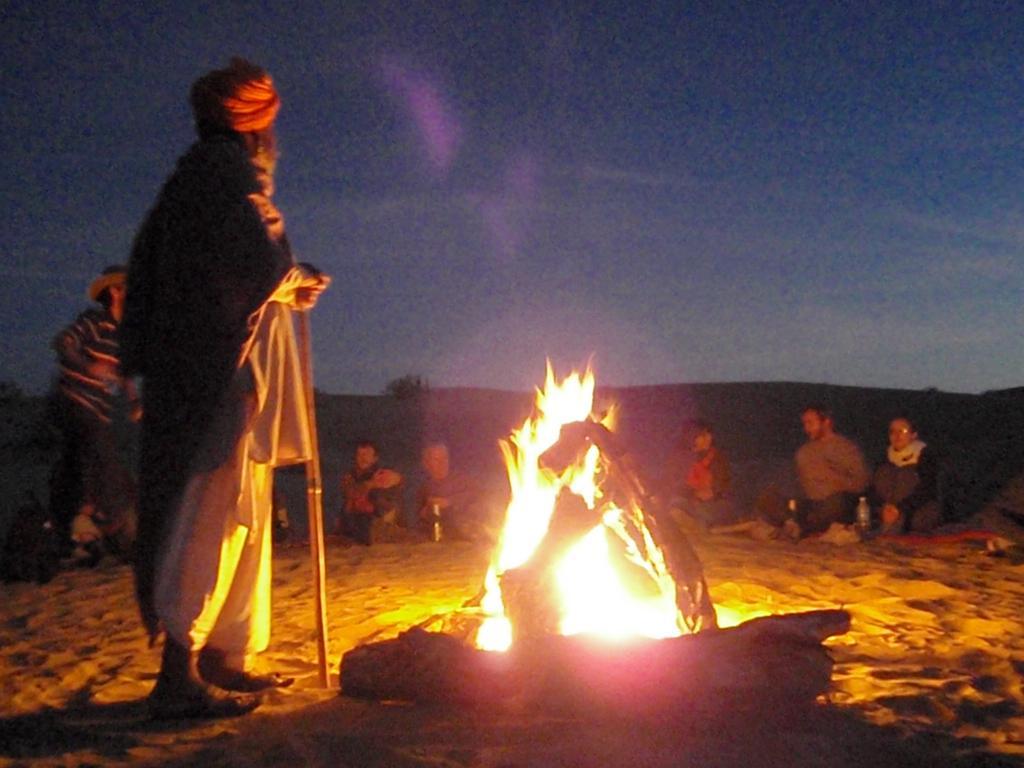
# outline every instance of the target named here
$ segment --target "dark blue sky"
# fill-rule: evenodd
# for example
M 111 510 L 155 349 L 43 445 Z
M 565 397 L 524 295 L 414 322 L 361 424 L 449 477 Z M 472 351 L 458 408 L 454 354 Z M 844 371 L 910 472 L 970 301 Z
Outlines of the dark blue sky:
M 14 2 L 4 4 L 2 32 L 3 223 L 0 304 L 2 378 L 42 392 L 53 366 L 48 339 L 85 306 L 85 286 L 104 264 L 126 260 L 135 230 L 192 134 L 186 93 L 193 79 L 239 53 L 269 68 L 282 95 L 278 199 L 298 254 L 336 277 L 314 317 L 317 385 L 329 392 L 372 393 L 404 373 L 423 375 L 433 384 L 525 389 L 541 383 L 547 355 L 561 373 L 593 356 L 600 385 L 691 381 L 792 380 L 976 392 L 1022 384 L 1024 313 L 1024 12 L 1017 3 L 605 2 L 291 2 L 254 14 L 250 3 Z

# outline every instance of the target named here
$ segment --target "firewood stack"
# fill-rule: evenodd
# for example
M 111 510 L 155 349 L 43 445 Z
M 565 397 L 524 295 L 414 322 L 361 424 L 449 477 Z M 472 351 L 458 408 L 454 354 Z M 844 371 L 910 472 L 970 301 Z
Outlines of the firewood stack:
M 357 647 L 343 656 L 340 669 L 341 693 L 356 698 L 439 704 L 490 705 L 513 702 L 540 711 L 608 716 L 673 717 L 724 707 L 771 711 L 804 707 L 829 690 L 833 661 L 821 641 L 849 630 L 849 613 L 840 609 L 757 618 L 730 629 L 708 629 L 696 634 L 661 640 L 640 639 L 618 642 L 587 636 L 532 636 L 516 642 L 508 653 L 481 651 L 455 636 L 415 629 L 389 640 Z

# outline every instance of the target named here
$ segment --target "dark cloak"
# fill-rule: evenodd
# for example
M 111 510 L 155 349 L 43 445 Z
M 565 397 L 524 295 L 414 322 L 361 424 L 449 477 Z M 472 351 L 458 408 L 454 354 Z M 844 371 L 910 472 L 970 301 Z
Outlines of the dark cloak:
M 236 440 L 246 428 L 247 404 L 229 384 L 246 356 L 263 309 L 293 261 L 285 238 L 272 238 L 257 206 L 268 198 L 239 134 L 212 136 L 196 143 L 178 162 L 136 236 L 130 260 L 125 314 L 121 328 L 122 367 L 125 375 L 143 377 L 143 410 L 140 444 L 139 528 L 135 562 L 136 591 L 143 622 L 152 639 L 161 629 L 152 603 L 156 566 L 171 519 L 191 472 L 218 466 L 227 456 L 235 441 L 226 441 L 219 451 L 197 451 L 217 409 L 232 408 L 238 413 Z

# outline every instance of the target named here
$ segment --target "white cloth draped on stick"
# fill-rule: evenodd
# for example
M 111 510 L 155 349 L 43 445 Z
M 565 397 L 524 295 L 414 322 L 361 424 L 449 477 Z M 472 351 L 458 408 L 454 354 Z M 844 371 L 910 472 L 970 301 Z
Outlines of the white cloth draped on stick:
M 203 454 L 234 439 L 236 444 L 225 461 L 213 468 L 191 473 L 157 568 L 156 610 L 169 636 L 193 650 L 208 645 L 232 654 L 247 655 L 259 652 L 269 645 L 270 619 L 272 483 L 273 467 L 307 461 L 313 452 L 291 307 L 272 301 L 265 306 L 247 359 L 237 372 L 223 404 L 204 437 L 195 466 L 204 467 Z M 239 419 L 245 419 L 245 428 L 238 430 Z

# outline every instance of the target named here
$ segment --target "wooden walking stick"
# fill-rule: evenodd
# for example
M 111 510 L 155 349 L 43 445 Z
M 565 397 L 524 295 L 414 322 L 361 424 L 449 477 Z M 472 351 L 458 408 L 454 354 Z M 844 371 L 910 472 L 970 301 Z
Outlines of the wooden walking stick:
M 308 310 L 299 312 L 300 355 L 303 377 L 311 451 L 311 455 L 306 464 L 308 522 L 310 546 L 314 582 L 319 674 L 319 680 L 322 687 L 330 687 L 330 675 L 328 662 L 324 538 L 322 499 L 322 484 L 315 410 L 310 323 Z

